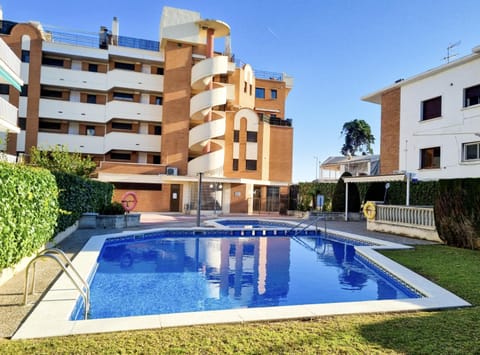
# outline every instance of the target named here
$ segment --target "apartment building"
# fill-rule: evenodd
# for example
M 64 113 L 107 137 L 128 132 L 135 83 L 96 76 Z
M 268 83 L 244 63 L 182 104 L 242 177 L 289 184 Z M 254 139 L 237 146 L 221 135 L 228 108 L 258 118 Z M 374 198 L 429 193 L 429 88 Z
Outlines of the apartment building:
M 6 150 L 7 132 L 12 132 L 19 133 L 20 129 L 17 125 L 18 110 L 16 106 L 12 104 L 8 101 L 8 96 L 11 90 L 15 90 L 20 91 L 23 84 L 23 82 L 20 77 L 20 68 L 21 64 L 20 60 L 13 52 L 7 44 L 0 38 L 0 83 L 2 90 L 0 93 L 0 151 Z
M 363 97 L 363 100 L 381 105 L 381 129 L 380 170 L 381 174 L 389 174 L 399 171 L 414 173 L 419 179 L 426 180 L 471 177 L 480 177 L 480 47 L 475 47 L 470 55 L 448 63 L 405 80 L 399 80 L 392 85 Z
M 230 46 L 230 27 L 222 21 L 203 19 L 198 12 L 165 7 L 161 17 L 158 41 L 126 37 L 119 34 L 119 19 L 113 18 L 111 29 L 103 26 L 94 34 L 63 32 L 45 27 L 36 22 L 24 23 L 2 21 L 1 37 L 21 60 L 21 77 L 25 83 L 21 92 L 10 92 L 3 97 L 19 109 L 18 122 L 20 132 L 9 136 L 8 151 L 12 154 L 28 154 L 32 146 L 48 149 L 57 145 L 65 145 L 69 150 L 92 156 L 99 163 L 95 178 L 115 184 L 114 200 L 120 201 L 126 192 L 134 192 L 138 199 L 137 211 L 195 211 L 200 201 L 202 211 L 241 213 L 260 211 L 277 212 L 285 208 L 292 171 L 293 133 L 292 120 L 285 118 L 285 102 L 294 80 L 285 74 L 259 71 L 234 58 Z

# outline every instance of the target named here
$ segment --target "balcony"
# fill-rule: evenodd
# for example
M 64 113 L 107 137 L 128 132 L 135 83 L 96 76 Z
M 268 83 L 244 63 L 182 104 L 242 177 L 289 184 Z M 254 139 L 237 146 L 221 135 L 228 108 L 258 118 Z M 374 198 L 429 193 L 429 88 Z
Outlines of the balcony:
M 107 74 L 69 69 L 65 69 L 61 67 L 42 66 L 41 71 L 41 83 L 47 85 L 79 89 L 92 90 L 105 91 L 109 89 L 107 86 Z
M 106 108 L 106 122 L 107 122 L 114 118 L 128 119 L 132 120 L 154 122 L 162 122 L 162 114 L 163 110 L 161 105 L 157 105 L 145 104 L 118 100 L 114 100 L 107 103 Z
M 142 134 L 132 133 L 114 132 L 110 132 L 105 137 L 105 153 L 111 150 L 125 150 L 147 152 L 161 152 L 161 136 Z
M 21 132 L 17 125 L 18 109 L 2 98 L 0 98 L 0 131 L 7 131 L 17 133 Z
M 119 69 L 115 69 L 107 72 L 107 87 L 108 89 L 116 87 L 117 88 L 126 88 L 140 91 L 144 91 L 163 92 L 163 75 L 146 74 L 146 73 L 124 70 Z
M 69 151 L 87 154 L 104 154 L 104 137 L 80 135 L 39 132 L 38 135 L 38 146 L 42 148 L 46 148 L 51 147 L 58 145 L 62 145 L 66 147 Z
M 79 102 L 63 101 L 40 98 L 39 115 L 40 117 L 51 118 L 66 120 L 85 122 L 105 123 L 105 113 L 106 107 L 105 105 L 81 103 Z
M 0 82 L 14 86 L 18 90 L 20 91 L 23 84 L 23 82 L 20 77 L 20 73 L 21 63 L 20 59 L 16 56 L 7 44 L 0 37 Z

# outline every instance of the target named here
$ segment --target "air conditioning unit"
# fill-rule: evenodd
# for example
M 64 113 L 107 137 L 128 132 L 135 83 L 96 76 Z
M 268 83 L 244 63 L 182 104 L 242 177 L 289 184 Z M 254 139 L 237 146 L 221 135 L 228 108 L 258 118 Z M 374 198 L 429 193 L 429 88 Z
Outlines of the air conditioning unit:
M 166 174 L 169 175 L 176 175 L 174 176 L 178 175 L 178 168 L 174 167 L 167 167 L 166 170 Z

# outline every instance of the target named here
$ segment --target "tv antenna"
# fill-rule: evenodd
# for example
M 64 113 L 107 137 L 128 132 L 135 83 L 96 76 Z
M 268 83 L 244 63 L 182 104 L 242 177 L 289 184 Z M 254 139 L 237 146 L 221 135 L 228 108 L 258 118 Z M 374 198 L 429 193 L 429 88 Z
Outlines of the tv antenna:
M 457 53 L 453 53 L 451 52 L 453 48 L 459 46 L 461 42 L 462 41 L 457 41 L 457 42 L 449 44 L 449 45 L 447 48 L 447 54 L 443 59 L 447 61 L 447 63 L 449 63 L 451 58 L 455 57 L 459 54 Z

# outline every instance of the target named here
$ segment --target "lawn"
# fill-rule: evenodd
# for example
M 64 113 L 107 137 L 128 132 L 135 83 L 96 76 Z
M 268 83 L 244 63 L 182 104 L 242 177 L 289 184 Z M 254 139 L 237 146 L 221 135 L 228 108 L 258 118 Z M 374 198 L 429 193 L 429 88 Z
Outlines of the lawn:
M 0 340 L 0 353 L 5 354 L 51 354 L 121 353 L 166 354 L 211 354 L 215 353 L 230 354 L 236 353 L 259 354 L 271 353 L 334 354 L 480 354 L 480 252 L 442 246 L 417 246 L 414 250 L 383 252 L 389 257 L 425 276 L 470 302 L 474 307 L 445 311 L 324 317 L 310 320 L 201 326 L 62 337 L 20 341 Z

